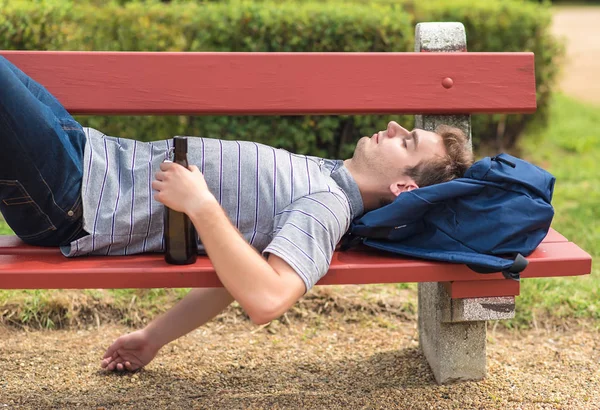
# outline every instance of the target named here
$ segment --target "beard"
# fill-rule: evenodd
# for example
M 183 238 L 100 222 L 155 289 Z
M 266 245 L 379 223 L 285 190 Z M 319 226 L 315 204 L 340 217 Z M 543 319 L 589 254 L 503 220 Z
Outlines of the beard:
M 370 137 L 363 137 L 357 142 L 352 158 L 353 165 L 362 172 L 368 174 L 370 170 L 373 171 L 377 168 L 378 162 L 373 152 L 367 148 L 370 141 Z
M 362 160 L 360 159 L 365 157 L 366 146 L 368 142 L 369 138 L 365 136 L 365 137 L 360 138 L 356 144 L 353 154 L 352 159 L 354 161 L 360 162 L 358 161 Z
M 372 147 L 371 137 L 362 137 L 357 143 L 352 158 L 352 167 L 363 176 L 372 181 L 376 181 L 385 186 L 404 174 L 403 169 L 401 170 L 398 163 L 390 163 L 388 158 L 381 156 L 382 146 Z

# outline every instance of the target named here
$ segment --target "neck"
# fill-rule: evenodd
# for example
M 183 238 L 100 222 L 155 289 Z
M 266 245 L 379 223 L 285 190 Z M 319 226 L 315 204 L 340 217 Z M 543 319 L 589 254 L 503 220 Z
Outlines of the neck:
M 357 184 L 362 199 L 365 212 L 379 208 L 381 206 L 382 198 L 382 194 L 381 190 L 373 184 L 373 177 L 366 175 L 355 168 L 352 163 L 351 159 L 344 160 L 344 165 L 348 170 Z

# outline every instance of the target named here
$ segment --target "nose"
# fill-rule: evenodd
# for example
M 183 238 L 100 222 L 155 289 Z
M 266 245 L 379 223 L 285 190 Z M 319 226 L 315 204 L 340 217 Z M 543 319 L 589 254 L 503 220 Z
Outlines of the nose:
M 406 136 L 410 134 L 410 132 L 401 126 L 396 122 L 391 120 L 388 124 L 387 129 L 387 133 L 388 137 L 392 138 L 398 136 Z

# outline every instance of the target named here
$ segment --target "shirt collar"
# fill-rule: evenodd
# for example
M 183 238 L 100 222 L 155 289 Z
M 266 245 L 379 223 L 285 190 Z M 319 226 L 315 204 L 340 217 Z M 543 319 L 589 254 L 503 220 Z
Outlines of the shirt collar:
M 352 220 L 363 214 L 364 208 L 362 197 L 360 193 L 359 187 L 347 168 L 343 164 L 343 160 L 338 160 L 331 175 L 331 177 L 346 194 L 348 198 L 351 212 Z

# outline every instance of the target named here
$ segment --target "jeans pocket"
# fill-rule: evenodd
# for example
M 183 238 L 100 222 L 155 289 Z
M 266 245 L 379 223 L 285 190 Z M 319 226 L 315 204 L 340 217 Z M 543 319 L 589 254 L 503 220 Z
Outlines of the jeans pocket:
M 55 231 L 56 229 L 50 219 L 28 193 L 19 181 L 15 180 L 0 180 L 0 210 L 5 219 L 8 224 L 19 237 L 24 240 L 30 240 L 45 234 L 50 231 Z

